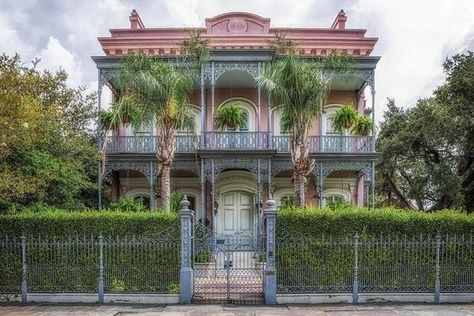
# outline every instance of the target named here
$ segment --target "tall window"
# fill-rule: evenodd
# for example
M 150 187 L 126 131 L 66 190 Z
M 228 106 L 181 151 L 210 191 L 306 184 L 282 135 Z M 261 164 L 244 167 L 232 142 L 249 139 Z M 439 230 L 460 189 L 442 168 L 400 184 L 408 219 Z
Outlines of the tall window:
M 280 208 L 294 207 L 292 206 L 296 205 L 294 203 L 294 195 L 285 195 L 280 198 Z
M 326 135 L 340 135 L 341 133 L 335 130 L 334 127 L 333 121 L 334 117 L 332 116 L 330 116 L 326 118 Z
M 244 123 L 242 127 L 238 128 L 230 128 L 226 127 L 226 131 L 249 131 L 249 115 L 248 111 L 244 108 L 242 108 L 243 112 L 244 119 Z
M 150 209 L 150 197 L 147 195 L 137 195 L 133 198 L 135 202 L 139 202 L 140 203 L 145 207 L 148 209 Z

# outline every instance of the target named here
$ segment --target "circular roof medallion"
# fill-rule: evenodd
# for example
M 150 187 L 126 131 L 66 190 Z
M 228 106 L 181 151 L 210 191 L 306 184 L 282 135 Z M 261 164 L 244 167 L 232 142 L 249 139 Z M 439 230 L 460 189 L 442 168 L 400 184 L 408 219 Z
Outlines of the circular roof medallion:
M 244 18 L 234 17 L 232 18 L 231 18 L 228 24 L 228 28 L 230 33 L 243 33 L 247 31 L 247 23 Z

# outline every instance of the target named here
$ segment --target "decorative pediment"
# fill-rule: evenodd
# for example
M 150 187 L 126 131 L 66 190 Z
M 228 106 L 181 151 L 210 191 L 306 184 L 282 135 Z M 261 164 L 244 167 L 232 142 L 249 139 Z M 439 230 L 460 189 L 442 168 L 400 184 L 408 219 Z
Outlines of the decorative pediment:
M 258 34 L 269 34 L 270 19 L 261 17 L 253 14 L 241 12 L 232 12 L 219 15 L 212 18 L 207 18 L 206 23 L 207 33 L 217 35 L 215 34 L 230 35 L 235 34 L 242 35 L 247 34 L 251 35 Z

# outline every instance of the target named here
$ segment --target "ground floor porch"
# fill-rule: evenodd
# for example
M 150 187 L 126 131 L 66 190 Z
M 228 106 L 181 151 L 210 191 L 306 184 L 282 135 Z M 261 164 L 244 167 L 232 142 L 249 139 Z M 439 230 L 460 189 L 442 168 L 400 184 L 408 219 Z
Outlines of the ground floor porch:
M 294 196 L 291 160 L 262 157 L 249 157 L 190 158 L 178 160 L 173 164 L 171 175 L 171 187 L 172 195 L 186 195 L 197 218 L 204 224 L 213 228 L 220 233 L 230 234 L 254 232 L 262 216 L 265 201 L 271 196 L 276 202 L 278 207 L 291 206 Z M 360 206 L 371 206 L 373 202 L 372 194 L 374 179 L 373 174 L 374 160 L 359 160 L 318 160 L 312 174 L 307 176 L 305 187 L 305 197 L 306 205 L 312 207 L 323 207 L 341 203 L 349 203 Z M 161 205 L 159 172 L 154 161 L 111 160 L 106 163 L 104 171 L 105 178 L 104 183 L 111 201 L 115 201 L 124 196 L 140 201 L 151 209 L 160 209 Z

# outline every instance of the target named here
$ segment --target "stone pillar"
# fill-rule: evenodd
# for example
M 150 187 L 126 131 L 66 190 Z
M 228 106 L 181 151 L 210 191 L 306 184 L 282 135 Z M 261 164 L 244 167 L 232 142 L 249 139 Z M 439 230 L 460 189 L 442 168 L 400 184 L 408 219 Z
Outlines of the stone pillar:
M 275 243 L 276 221 L 276 212 L 277 214 L 276 204 L 274 200 L 271 199 L 266 202 L 267 206 L 265 210 L 266 226 L 266 256 L 265 279 L 265 286 L 264 291 L 265 303 L 271 305 L 276 304 L 276 280 L 275 257 Z
M 192 212 L 189 208 L 190 203 L 185 195 L 181 203 L 181 208 L 180 212 L 181 216 L 181 258 L 180 281 L 180 304 L 190 304 L 192 300 L 193 292 L 193 271 L 191 265 L 192 220 Z

